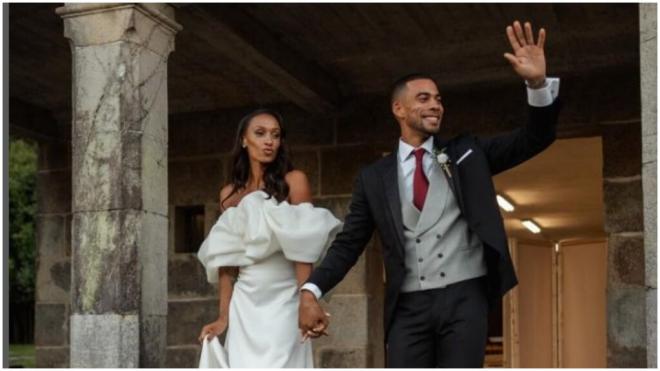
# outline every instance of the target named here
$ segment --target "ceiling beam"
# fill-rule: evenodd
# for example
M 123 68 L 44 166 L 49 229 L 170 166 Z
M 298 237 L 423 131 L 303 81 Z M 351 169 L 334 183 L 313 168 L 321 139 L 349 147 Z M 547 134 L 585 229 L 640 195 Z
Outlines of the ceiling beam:
M 292 102 L 307 111 L 320 113 L 335 109 L 339 103 L 340 93 L 336 80 L 314 62 L 307 59 L 280 41 L 266 28 L 235 4 L 226 4 L 218 5 L 205 4 L 187 6 L 177 11 L 177 19 L 186 29 L 195 31 L 195 36 L 204 41 L 217 52 L 230 59 L 270 86 Z

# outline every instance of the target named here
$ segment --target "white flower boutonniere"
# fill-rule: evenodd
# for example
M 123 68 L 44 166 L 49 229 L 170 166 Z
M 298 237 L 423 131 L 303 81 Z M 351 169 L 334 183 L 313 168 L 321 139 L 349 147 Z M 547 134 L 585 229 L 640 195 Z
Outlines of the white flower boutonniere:
M 438 162 L 443 170 L 447 175 L 450 179 L 452 176 L 451 171 L 449 165 L 451 162 L 448 155 L 445 153 L 446 149 L 446 147 L 439 150 L 438 150 L 434 148 L 434 154 L 436 157 L 437 162 Z

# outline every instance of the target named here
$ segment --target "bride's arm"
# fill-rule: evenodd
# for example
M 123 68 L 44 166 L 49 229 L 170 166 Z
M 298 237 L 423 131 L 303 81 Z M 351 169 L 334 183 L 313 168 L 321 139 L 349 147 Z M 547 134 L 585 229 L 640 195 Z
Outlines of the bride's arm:
M 216 320 L 204 326 L 198 338 L 199 342 L 202 342 L 204 338 L 208 336 L 209 340 L 216 336 L 220 335 L 228 328 L 229 312 L 229 305 L 233 291 L 233 286 L 238 269 L 235 267 L 223 267 L 218 269 L 219 282 L 218 283 L 219 311 L 219 315 Z
M 306 282 L 310 275 L 312 270 L 312 263 L 295 262 L 296 272 L 296 276 L 299 289 L 305 282 Z
M 308 180 L 304 172 L 298 170 L 294 170 L 286 174 L 285 180 L 289 186 L 289 203 L 293 205 L 312 201 L 311 190 Z M 299 287 L 306 282 L 312 271 L 312 263 L 295 262 L 295 266 L 297 282 Z
M 227 323 L 228 321 L 229 305 L 233 291 L 233 286 L 238 274 L 238 267 L 220 267 L 218 270 L 218 281 L 219 315 L 218 320 Z M 220 212 L 224 212 L 226 210 L 226 206 L 232 206 L 233 202 L 228 198 L 232 191 L 232 185 L 230 184 L 223 187 L 220 192 L 220 197 L 219 208 Z
M 237 276 L 238 271 L 238 267 L 222 267 L 218 269 L 219 282 L 218 280 L 219 314 L 218 320 L 222 320 L 224 322 L 228 322 L 229 305 L 233 292 L 233 286 Z
M 203 327 L 198 339 L 201 343 L 206 335 L 210 339 L 223 333 L 226 329 L 228 325 L 229 315 L 229 305 L 232 296 L 234 283 L 238 273 L 238 267 L 222 267 L 218 269 L 218 294 L 219 302 L 218 313 L 218 318 L 214 321 L 208 324 Z M 221 189 L 220 196 L 219 209 L 222 213 L 225 209 L 224 205 L 231 204 L 231 200 L 227 200 L 232 188 L 230 184 Z

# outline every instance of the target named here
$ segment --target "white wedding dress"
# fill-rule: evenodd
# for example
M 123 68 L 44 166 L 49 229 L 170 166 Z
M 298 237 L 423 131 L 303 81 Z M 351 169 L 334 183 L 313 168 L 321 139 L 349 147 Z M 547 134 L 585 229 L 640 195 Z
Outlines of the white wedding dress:
M 298 326 L 298 311 L 299 297 L 294 261 L 312 263 L 316 262 L 341 228 L 341 222 L 326 209 L 313 207 L 309 202 L 293 206 L 286 201 L 279 203 L 262 191 L 255 191 L 245 196 L 237 206 L 226 209 L 210 231 L 198 253 L 198 257 L 206 269 L 208 282 L 218 282 L 218 267 L 239 266 L 239 271 L 229 306 L 228 325 L 224 349 L 215 338 L 211 343 L 204 340 L 200 367 L 295 368 L 314 367 L 310 340 L 302 343 Z

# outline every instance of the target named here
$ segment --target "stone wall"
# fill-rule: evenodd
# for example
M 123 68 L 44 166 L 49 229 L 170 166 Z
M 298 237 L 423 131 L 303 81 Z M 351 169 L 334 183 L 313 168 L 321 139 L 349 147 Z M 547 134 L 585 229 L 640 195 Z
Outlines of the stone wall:
M 647 363 L 646 367 L 653 368 L 657 367 L 657 95 L 657 4 L 640 4 L 640 53 L 641 85 L 642 119 L 642 186 L 644 198 L 644 241 L 645 259 L 646 313 L 647 343 Z
M 608 289 L 607 302 L 608 344 L 607 363 L 608 367 L 646 367 L 646 305 L 643 200 L 641 173 L 641 154 L 640 123 L 638 122 L 607 124 L 603 126 L 603 178 L 605 214 L 605 231 L 609 234 L 608 249 Z
M 588 100 L 591 112 L 590 119 L 598 124 L 603 146 L 603 192 L 605 211 L 605 231 L 608 235 L 607 319 L 607 367 L 647 367 L 646 315 L 647 297 L 645 282 L 645 269 L 654 267 L 654 261 L 650 266 L 646 268 L 644 223 L 644 199 L 642 189 L 642 152 L 640 96 L 640 75 L 633 75 L 627 82 L 623 76 L 617 76 L 613 79 L 608 79 L 607 83 L 617 88 L 609 89 L 593 86 L 593 99 Z M 628 95 L 623 106 L 616 102 L 623 97 L 623 94 Z
M 37 191 L 38 209 L 36 219 L 37 232 L 36 245 L 37 250 L 36 279 L 35 330 L 36 367 L 69 367 L 69 326 L 70 302 L 71 260 L 71 155 L 69 144 L 55 141 L 40 141 L 39 146 L 39 156 L 37 182 Z

